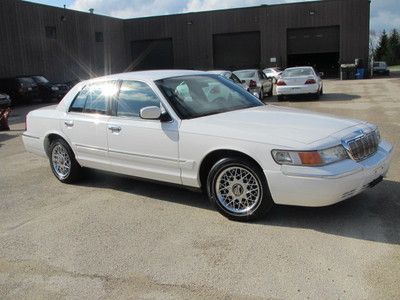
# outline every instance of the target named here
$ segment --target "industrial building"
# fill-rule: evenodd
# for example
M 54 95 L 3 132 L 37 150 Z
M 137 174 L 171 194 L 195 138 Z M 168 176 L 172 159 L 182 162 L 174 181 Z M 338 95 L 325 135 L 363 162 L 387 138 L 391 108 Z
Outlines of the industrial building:
M 55 81 L 65 81 L 131 70 L 171 68 L 200 69 L 232 69 L 253 67 L 311 65 L 332 76 L 338 75 L 339 63 L 353 63 L 356 58 L 368 62 L 370 7 L 370 0 L 328 0 L 252 7 L 131 19 L 120 19 L 16 0 L 0 0 L 0 9 L 0 77 L 28 74 L 42 74 Z

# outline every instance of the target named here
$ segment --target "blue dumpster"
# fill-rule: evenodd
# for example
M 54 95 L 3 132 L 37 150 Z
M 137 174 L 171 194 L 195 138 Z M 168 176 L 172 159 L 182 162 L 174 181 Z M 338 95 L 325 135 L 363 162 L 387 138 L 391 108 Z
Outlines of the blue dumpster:
M 358 68 L 355 75 L 356 79 L 364 79 L 365 73 L 365 69 L 363 68 Z

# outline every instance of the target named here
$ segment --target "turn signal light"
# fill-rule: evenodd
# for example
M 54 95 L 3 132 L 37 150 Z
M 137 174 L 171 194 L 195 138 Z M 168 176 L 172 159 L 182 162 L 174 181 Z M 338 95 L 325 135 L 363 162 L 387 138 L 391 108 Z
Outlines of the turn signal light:
M 314 84 L 317 82 L 313 79 L 309 79 L 304 83 L 307 84 Z
M 314 151 L 316 152 L 299 152 L 298 154 L 303 165 L 319 165 L 323 164 L 323 162 L 321 156 L 318 152 Z
M 282 80 L 277 80 L 279 81 L 275 84 L 278 86 L 286 86 L 286 83 Z

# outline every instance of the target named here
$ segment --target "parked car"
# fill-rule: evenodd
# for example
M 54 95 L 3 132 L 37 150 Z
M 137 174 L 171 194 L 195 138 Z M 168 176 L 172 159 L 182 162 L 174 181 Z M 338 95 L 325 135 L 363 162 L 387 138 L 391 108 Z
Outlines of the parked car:
M 0 92 L 6 93 L 13 99 L 15 104 L 18 103 L 31 103 L 35 99 L 39 97 L 39 91 L 37 85 L 32 78 L 24 76 L 9 78 L 4 78 L 0 79 Z
M 389 76 L 390 75 L 390 71 L 388 67 L 386 62 L 384 61 L 377 61 L 373 63 L 373 73 L 376 74 L 385 75 Z
M 277 67 L 273 67 L 275 68 L 267 68 L 263 70 L 264 73 L 267 77 L 272 78 L 274 83 L 278 80 L 282 72 L 282 69 Z
M 285 69 L 282 73 L 276 84 L 276 92 L 279 100 L 283 100 L 284 96 L 300 95 L 304 95 L 311 94 L 314 98 L 318 99 L 323 93 L 323 83 L 321 78 L 319 74 L 311 67 L 294 67 Z
M 9 95 L 0 93 L 0 109 L 6 107 L 10 107 L 12 105 L 12 101 Z
M 258 96 L 262 100 L 266 96 L 272 96 L 273 92 L 273 83 L 271 78 L 267 78 L 265 74 L 264 74 L 262 70 L 252 69 L 245 70 L 240 70 L 232 72 L 242 81 L 246 83 L 249 87 L 249 91 L 253 94 Z
M 245 90 L 249 91 L 249 87 L 247 83 L 244 81 L 243 83 L 233 72 L 225 70 L 211 70 L 207 73 L 219 75 L 224 77 L 234 82 L 245 89 Z
M 381 138 L 377 126 L 366 122 L 341 118 L 295 109 L 266 105 L 235 84 L 220 77 L 198 71 L 169 70 L 118 74 L 84 82 L 73 88 L 58 105 L 31 111 L 27 116 L 27 129 L 23 134 L 24 147 L 29 151 L 49 158 L 51 169 L 57 179 L 64 183 L 72 183 L 82 174 L 81 167 L 87 167 L 196 188 L 203 189 L 217 209 L 224 215 L 235 220 L 244 221 L 264 216 L 274 203 L 291 205 L 314 206 L 325 206 L 345 200 L 380 182 L 388 170 L 393 151 L 391 145 Z M 218 87 L 221 97 L 215 98 L 204 92 L 209 86 Z
M 65 84 L 58 83 L 54 83 L 50 82 L 47 78 L 41 75 L 35 75 L 31 76 L 28 76 L 33 79 L 38 86 L 39 90 L 39 94 L 40 98 L 44 101 L 49 101 L 53 99 L 60 99 L 65 96 L 69 89 L 69 87 Z

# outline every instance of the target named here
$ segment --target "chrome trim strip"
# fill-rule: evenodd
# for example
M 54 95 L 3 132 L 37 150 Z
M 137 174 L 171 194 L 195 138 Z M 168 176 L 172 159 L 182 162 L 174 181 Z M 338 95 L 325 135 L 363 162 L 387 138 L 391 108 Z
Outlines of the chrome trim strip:
M 23 133 L 22 135 L 26 137 L 36 139 L 40 139 L 40 137 L 30 135 Z
M 83 148 L 87 149 L 92 150 L 104 151 L 107 152 L 107 148 L 98 147 L 90 146 L 80 144 L 76 144 L 74 145 L 78 148 Z
M 152 155 L 135 153 L 122 151 L 112 149 L 108 149 L 110 153 L 114 153 L 126 155 L 134 156 L 138 157 L 155 159 L 167 161 L 170 161 L 180 163 L 185 162 L 187 161 L 183 160 L 172 158 L 165 157 Z

